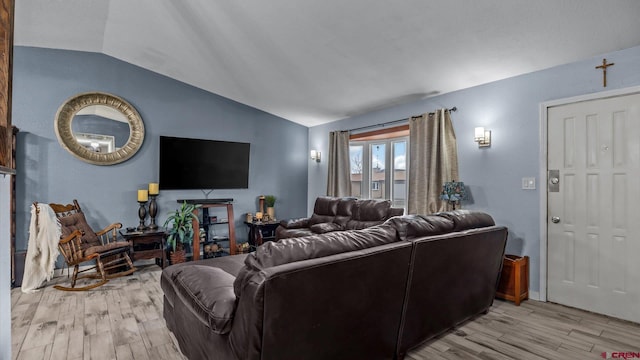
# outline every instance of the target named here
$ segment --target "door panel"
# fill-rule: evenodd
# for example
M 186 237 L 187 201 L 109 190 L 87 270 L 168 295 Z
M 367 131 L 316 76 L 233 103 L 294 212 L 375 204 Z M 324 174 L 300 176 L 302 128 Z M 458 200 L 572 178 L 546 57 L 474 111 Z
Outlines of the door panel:
M 559 170 L 559 192 L 547 192 L 548 202 L 548 300 L 555 302 L 633 321 L 640 322 L 640 214 L 638 207 L 640 199 L 640 94 L 582 102 L 548 108 L 548 170 Z M 561 219 L 556 223 L 551 221 L 552 216 Z

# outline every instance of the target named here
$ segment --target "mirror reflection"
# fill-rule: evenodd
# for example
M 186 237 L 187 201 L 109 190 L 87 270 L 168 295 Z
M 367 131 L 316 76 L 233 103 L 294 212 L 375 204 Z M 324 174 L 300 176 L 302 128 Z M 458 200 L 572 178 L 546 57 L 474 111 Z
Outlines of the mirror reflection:
M 90 151 L 101 153 L 109 153 L 117 150 L 123 147 L 128 141 L 130 134 L 130 127 L 128 122 L 124 115 L 112 108 L 102 105 L 91 105 L 80 110 L 73 116 L 71 128 L 74 136 L 79 143 Z

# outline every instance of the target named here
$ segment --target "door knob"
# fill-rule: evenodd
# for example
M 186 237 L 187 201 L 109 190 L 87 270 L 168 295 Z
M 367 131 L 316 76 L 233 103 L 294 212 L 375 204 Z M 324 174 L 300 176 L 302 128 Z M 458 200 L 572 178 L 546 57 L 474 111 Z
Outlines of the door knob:
M 556 177 L 554 177 L 550 179 L 550 183 L 554 185 L 558 184 L 559 183 L 559 179 Z
M 555 216 L 551 218 L 551 221 L 554 223 L 559 223 L 560 221 L 560 217 Z

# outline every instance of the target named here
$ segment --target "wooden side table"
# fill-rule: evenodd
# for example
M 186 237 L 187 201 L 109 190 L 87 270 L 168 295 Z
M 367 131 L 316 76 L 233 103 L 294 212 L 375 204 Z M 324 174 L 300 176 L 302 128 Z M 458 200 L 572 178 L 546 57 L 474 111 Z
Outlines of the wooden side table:
M 528 255 L 523 257 L 515 255 L 505 255 L 503 262 L 503 266 L 500 280 L 497 292 L 495 297 L 511 301 L 514 301 L 516 306 L 519 306 L 522 300 L 528 299 L 529 261 Z
M 165 240 L 167 235 L 164 228 L 159 228 L 154 230 L 134 231 L 125 231 L 121 230 L 120 233 L 130 244 L 131 250 L 131 257 L 132 261 L 143 259 L 156 259 L 156 263 L 163 268 L 166 266 L 166 261 Z
M 251 246 L 255 247 L 263 244 L 264 241 L 270 241 L 275 239 L 275 229 L 279 226 L 279 222 L 248 222 L 244 222 L 249 228 L 249 232 L 248 241 Z

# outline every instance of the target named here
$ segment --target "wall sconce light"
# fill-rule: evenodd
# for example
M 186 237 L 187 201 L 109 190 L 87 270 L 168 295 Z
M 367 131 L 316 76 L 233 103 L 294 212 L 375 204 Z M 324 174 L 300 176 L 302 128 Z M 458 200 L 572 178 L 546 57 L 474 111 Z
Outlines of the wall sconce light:
M 321 153 L 320 151 L 312 150 L 310 152 L 310 157 L 311 159 L 317 161 L 315 162 L 320 162 L 321 160 Z
M 477 142 L 479 147 L 489 147 L 491 144 L 491 131 L 487 130 L 486 131 L 484 127 L 477 127 L 476 126 L 475 131 L 474 141 Z

